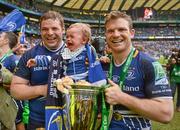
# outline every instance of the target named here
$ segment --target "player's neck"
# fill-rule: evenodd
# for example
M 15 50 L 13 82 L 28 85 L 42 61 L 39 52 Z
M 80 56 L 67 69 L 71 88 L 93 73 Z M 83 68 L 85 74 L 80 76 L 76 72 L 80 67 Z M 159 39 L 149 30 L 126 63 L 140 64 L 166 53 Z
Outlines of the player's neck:
M 123 63 L 124 63 L 127 58 L 129 54 L 131 49 L 128 49 L 128 50 L 118 53 L 114 53 L 113 55 L 115 64 L 119 65 Z
M 55 48 L 50 48 L 48 47 L 44 44 L 43 44 L 46 49 L 52 52 L 57 52 L 59 49 L 60 51 L 60 49 L 63 45 L 63 41 L 60 45 L 59 43 L 59 46 Z

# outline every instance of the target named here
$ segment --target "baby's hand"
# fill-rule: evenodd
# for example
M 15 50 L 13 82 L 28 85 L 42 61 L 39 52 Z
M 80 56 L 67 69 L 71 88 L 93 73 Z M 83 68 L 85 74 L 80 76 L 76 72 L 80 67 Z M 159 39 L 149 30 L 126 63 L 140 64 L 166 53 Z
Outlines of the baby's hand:
M 37 64 L 35 59 L 29 59 L 27 62 L 26 66 L 29 68 L 31 67 L 35 67 Z
M 103 63 L 110 63 L 110 61 L 109 57 L 105 56 L 101 56 L 103 57 L 100 57 L 100 61 Z

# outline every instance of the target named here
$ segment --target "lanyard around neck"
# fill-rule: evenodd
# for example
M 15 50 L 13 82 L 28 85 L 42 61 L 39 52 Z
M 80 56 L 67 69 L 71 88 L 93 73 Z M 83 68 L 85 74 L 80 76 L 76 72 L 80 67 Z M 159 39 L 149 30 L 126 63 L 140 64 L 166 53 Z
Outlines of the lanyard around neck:
M 0 59 L 0 63 L 2 63 L 5 59 L 11 55 L 12 55 L 12 50 L 9 50 L 8 52 L 3 55 Z
M 120 74 L 120 78 L 119 85 L 122 89 L 122 86 L 124 82 L 127 72 L 132 60 L 135 49 L 135 48 L 132 47 L 130 52 L 124 64 L 123 63 L 122 72 Z M 109 72 L 109 78 L 112 79 L 113 64 L 113 59 L 111 54 L 111 60 Z

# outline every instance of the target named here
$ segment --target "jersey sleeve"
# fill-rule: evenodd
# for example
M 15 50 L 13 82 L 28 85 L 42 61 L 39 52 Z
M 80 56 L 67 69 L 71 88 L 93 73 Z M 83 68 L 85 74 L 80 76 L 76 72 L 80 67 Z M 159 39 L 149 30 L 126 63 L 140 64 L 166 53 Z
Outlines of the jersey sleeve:
M 4 67 L 8 69 L 11 73 L 14 73 L 14 71 L 16 67 L 17 63 L 16 65 L 16 61 L 17 61 L 14 55 L 10 55 L 12 56 L 7 57 L 4 62 L 3 65 Z
M 0 78 L 2 79 L 2 83 L 8 85 L 12 84 L 11 83 L 13 74 L 7 69 L 4 67 L 3 66 L 1 70 L 1 74 Z
M 148 98 L 165 97 L 172 97 L 171 88 L 170 88 L 166 74 L 163 68 L 159 62 L 155 61 L 147 60 L 143 60 L 143 68 L 142 66 L 144 74 L 145 88 L 145 92 Z

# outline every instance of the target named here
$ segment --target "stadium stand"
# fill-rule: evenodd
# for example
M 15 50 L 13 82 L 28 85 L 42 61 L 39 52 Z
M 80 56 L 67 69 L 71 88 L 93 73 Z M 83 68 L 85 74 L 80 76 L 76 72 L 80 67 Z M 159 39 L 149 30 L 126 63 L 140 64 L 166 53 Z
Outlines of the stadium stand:
M 104 37 L 104 27 L 103 29 L 104 21 L 104 16 L 111 10 L 121 10 L 131 15 L 134 21 L 134 27 L 136 31 L 135 36 L 133 40 L 135 44 L 139 44 L 145 48 L 145 50 L 156 58 L 162 55 L 166 56 L 171 55 L 171 48 L 175 47 L 180 48 L 180 14 L 178 13 L 180 9 L 180 2 L 177 0 L 172 0 L 164 2 L 157 0 L 151 0 L 151 2 L 146 2 L 143 0 L 139 0 L 131 2 L 129 0 L 121 2 L 116 1 L 118 0 L 100 1 L 89 2 L 87 1 L 82 2 L 79 0 L 65 0 L 61 1 L 55 0 L 0 0 L 0 7 L 6 7 L 0 9 L 0 17 L 4 16 L 13 9 L 16 8 L 20 9 L 24 14 L 28 20 L 27 19 L 26 29 L 27 37 L 32 35 L 35 37 L 32 39 L 27 38 L 30 43 L 36 42 L 35 38 L 39 36 L 39 29 L 37 21 L 41 14 L 47 10 L 53 10 L 60 11 L 65 17 L 66 28 L 72 23 L 77 22 L 82 22 L 89 23 L 92 28 L 92 34 L 94 39 L 99 36 Z M 151 10 L 151 13 L 148 12 L 147 15 L 151 15 L 147 18 L 145 18 L 145 10 Z M 129 6 L 126 6 L 128 2 Z

